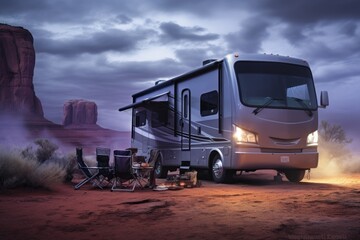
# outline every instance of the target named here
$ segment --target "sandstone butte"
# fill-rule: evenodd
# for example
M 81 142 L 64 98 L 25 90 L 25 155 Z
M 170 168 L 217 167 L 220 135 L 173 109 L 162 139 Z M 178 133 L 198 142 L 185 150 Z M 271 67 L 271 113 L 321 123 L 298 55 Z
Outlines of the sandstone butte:
M 69 100 L 64 105 L 63 125 L 53 123 L 44 117 L 44 113 L 40 99 L 36 95 L 33 81 L 35 62 L 35 57 L 34 40 L 32 34 L 27 30 L 21 27 L 16 27 L 5 24 L 0 24 L 0 126 L 0 144 L 6 142 L 12 141 L 17 143 L 21 140 L 32 141 L 32 139 L 41 137 L 54 138 L 70 145 L 83 146 L 87 146 L 92 149 L 94 146 L 115 144 L 119 146 L 120 142 L 125 140 L 129 137 L 128 133 L 122 133 L 100 127 L 97 123 L 97 108 L 96 103 L 84 100 Z
M 97 106 L 95 102 L 88 101 L 86 100 L 78 99 L 76 100 L 70 100 L 65 103 L 63 109 L 64 109 L 63 124 L 65 126 L 72 126 L 91 125 L 95 125 L 97 121 Z
M 42 105 L 34 90 L 33 80 L 35 61 L 35 51 L 33 45 L 33 36 L 29 31 L 21 27 L 15 27 L 3 24 L 0 24 L 0 105 L 0 112 L 9 112 L 15 114 L 29 115 L 37 117 L 41 119 L 44 115 Z

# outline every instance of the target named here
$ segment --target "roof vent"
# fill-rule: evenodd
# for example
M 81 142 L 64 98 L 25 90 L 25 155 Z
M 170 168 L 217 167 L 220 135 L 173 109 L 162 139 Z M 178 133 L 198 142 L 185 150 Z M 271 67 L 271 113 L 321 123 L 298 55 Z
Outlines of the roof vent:
M 203 66 L 215 61 L 217 60 L 215 59 L 208 59 L 203 61 Z
M 157 80 L 155 83 L 155 85 L 161 84 L 162 83 L 166 81 L 167 80 Z

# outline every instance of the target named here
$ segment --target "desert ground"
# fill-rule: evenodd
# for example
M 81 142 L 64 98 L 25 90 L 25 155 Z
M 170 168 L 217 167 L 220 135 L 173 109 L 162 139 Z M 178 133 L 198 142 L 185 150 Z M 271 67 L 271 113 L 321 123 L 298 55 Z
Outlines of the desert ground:
M 133 192 L 111 192 L 110 188 L 98 189 L 89 184 L 77 190 L 73 189 L 74 184 L 81 180 L 80 174 L 70 183 L 57 185 L 52 191 L 26 188 L 3 190 L 0 195 L 0 240 L 23 240 L 68 239 L 84 240 L 93 239 L 248 239 L 360 239 L 360 174 L 344 175 L 333 177 L 304 179 L 302 183 L 290 183 L 285 179 L 281 182 L 273 181 L 274 171 L 262 171 L 237 177 L 232 184 L 216 184 L 205 179 L 201 180 L 201 187 L 184 189 L 176 191 L 154 191 L 150 189 L 137 189 Z M 164 179 L 157 179 L 157 184 L 162 184 Z

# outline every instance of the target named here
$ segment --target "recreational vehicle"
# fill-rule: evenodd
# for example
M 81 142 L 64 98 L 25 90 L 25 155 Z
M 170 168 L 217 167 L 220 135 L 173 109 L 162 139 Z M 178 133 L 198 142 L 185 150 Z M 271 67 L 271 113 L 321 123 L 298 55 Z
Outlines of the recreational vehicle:
M 230 54 L 222 59 L 204 61 L 203 66 L 189 72 L 165 81 L 159 81 L 153 86 L 133 95 L 133 103 L 118 110 L 123 111 L 132 108 L 132 125 L 131 134 L 133 147 L 138 149 L 138 154 L 149 155 L 152 150 L 158 152 L 155 167 L 156 176 L 165 176 L 168 169 L 177 168 L 185 161 L 194 169 L 208 169 L 215 182 L 223 182 L 238 171 L 254 171 L 262 169 L 273 169 L 285 175 L 289 181 L 298 182 L 302 180 L 306 170 L 318 167 L 318 146 L 318 108 L 328 106 L 328 95 L 326 91 L 321 92 L 320 105 L 318 105 L 312 74 L 307 62 L 299 59 L 275 55 L 248 55 Z

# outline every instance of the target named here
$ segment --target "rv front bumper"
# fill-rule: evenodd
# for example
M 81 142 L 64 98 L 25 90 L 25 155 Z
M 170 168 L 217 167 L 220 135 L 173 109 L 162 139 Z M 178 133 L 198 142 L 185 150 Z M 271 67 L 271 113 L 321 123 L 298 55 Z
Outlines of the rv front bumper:
M 263 153 L 241 152 L 235 152 L 232 165 L 233 165 L 233 169 L 244 170 L 272 169 L 288 169 L 292 168 L 303 169 L 316 168 L 318 164 L 318 152 L 313 152 L 291 153 Z

